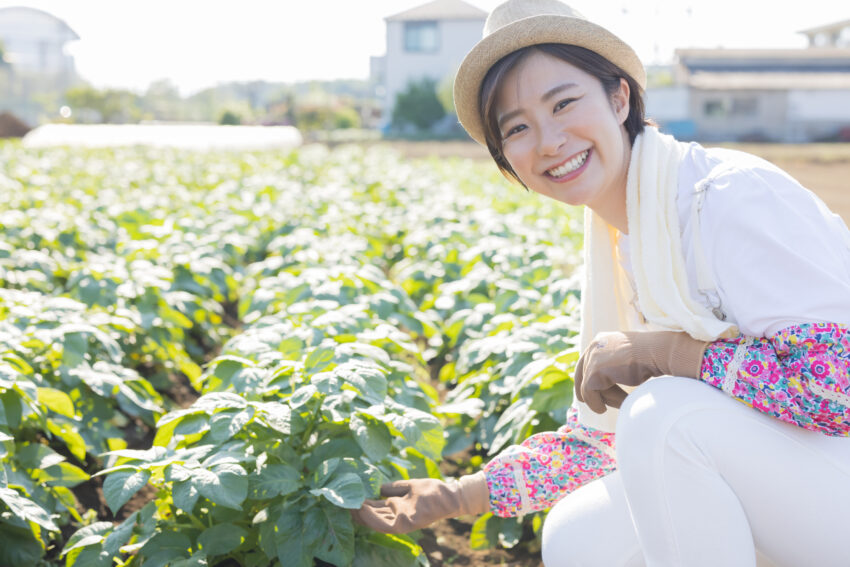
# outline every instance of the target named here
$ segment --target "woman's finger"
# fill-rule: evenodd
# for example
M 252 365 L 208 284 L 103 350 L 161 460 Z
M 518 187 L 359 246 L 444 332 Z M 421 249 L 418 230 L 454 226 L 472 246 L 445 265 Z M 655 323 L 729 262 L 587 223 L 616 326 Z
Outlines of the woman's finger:
M 410 481 L 406 480 L 401 480 L 382 485 L 380 490 L 381 496 L 387 497 L 400 496 L 404 496 L 410 492 Z

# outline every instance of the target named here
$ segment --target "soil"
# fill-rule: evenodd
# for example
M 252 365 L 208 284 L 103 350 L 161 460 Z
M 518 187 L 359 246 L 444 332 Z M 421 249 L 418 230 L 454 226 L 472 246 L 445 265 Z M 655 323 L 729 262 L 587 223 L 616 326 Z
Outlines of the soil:
M 27 124 L 14 115 L 8 112 L 0 113 L 0 138 L 20 138 L 27 134 L 31 129 Z

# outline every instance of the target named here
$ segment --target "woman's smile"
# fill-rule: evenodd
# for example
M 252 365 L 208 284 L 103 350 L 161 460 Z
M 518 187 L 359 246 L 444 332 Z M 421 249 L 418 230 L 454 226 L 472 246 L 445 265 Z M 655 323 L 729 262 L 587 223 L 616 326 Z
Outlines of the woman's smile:
M 591 150 L 587 149 L 571 157 L 554 167 L 546 170 L 545 174 L 551 177 L 558 182 L 563 182 L 571 180 L 580 175 L 585 169 L 590 158 Z

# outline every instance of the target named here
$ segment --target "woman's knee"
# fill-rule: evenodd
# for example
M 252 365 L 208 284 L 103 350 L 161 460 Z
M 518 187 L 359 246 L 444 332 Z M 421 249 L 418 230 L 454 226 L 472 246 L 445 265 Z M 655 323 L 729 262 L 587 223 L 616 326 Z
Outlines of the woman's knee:
M 615 472 L 580 488 L 557 503 L 548 514 L 542 530 L 542 558 L 545 567 L 589 567 L 634 566 L 643 564 L 619 475 Z

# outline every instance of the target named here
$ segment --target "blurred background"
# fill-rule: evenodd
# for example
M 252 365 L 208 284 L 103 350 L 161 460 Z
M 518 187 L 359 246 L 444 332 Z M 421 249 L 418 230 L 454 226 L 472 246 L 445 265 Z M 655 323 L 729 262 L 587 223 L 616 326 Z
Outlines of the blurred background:
M 487 13 L 498 0 L 381 0 L 365 2 L 338 0 L 290 1 L 108 0 L 0 0 L 0 136 L 19 136 L 45 123 L 104 124 L 186 123 L 296 126 L 306 140 L 344 141 L 381 138 L 466 139 L 453 113 L 451 89 L 454 73 L 465 52 L 479 39 Z M 846 2 L 815 0 L 783 9 L 769 2 L 642 0 L 606 3 L 576 0 L 572 5 L 593 20 L 611 29 L 634 47 L 649 70 L 648 114 L 679 138 L 705 141 L 784 142 L 849 141 L 850 135 L 850 8 Z

